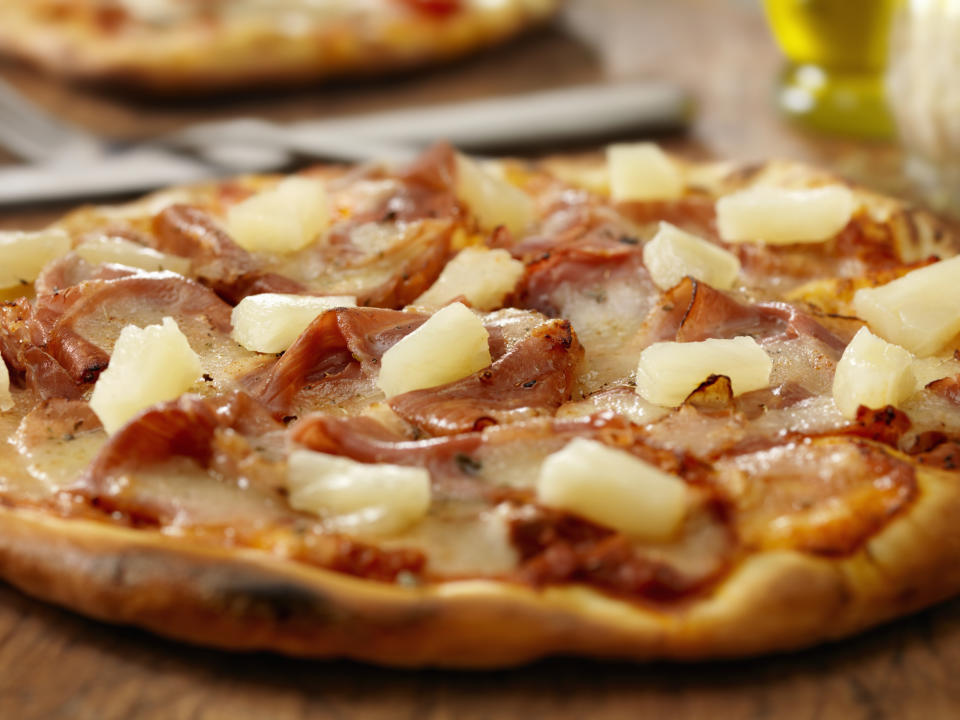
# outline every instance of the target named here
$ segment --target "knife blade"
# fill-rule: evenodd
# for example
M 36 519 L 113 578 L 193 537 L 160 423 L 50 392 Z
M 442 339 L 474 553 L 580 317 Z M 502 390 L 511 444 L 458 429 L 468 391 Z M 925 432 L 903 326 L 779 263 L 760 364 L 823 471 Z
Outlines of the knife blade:
M 51 162 L 26 166 L 0 167 L 0 206 L 138 193 L 170 185 L 186 184 L 240 172 L 263 172 L 284 167 L 293 153 L 330 160 L 361 161 L 376 159 L 399 161 L 409 159 L 416 150 L 442 138 L 461 148 L 476 151 L 492 148 L 588 139 L 653 128 L 682 125 L 690 115 L 691 103 L 688 94 L 674 86 L 648 82 L 582 86 L 509 96 L 282 125 L 265 120 L 246 118 L 200 124 L 140 146 L 84 158 L 82 162 Z
M 196 149 L 219 144 L 272 147 L 305 154 L 324 154 L 331 149 L 331 139 L 350 138 L 353 143 L 376 142 L 384 144 L 386 153 L 398 147 L 423 147 L 443 138 L 463 150 L 476 151 L 530 145 L 558 144 L 682 126 L 689 120 L 693 106 L 690 94 L 677 86 L 649 81 L 635 81 L 608 85 L 582 85 L 515 95 L 432 105 L 330 119 L 302 121 L 283 126 L 263 120 L 244 118 L 199 124 L 165 138 L 172 145 Z

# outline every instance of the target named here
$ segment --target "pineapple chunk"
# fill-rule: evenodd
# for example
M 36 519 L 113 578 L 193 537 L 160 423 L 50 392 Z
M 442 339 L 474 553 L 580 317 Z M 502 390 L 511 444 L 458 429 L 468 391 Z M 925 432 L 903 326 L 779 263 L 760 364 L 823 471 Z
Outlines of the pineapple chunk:
M 499 249 L 493 250 L 483 247 L 468 247 L 463 250 L 447 264 L 434 284 L 415 301 L 414 305 L 439 308 L 458 296 L 464 296 L 472 306 L 478 310 L 487 311 L 501 307 L 505 296 L 512 291 L 524 273 L 524 264 L 512 258 L 506 250 Z
M 611 197 L 615 202 L 675 199 L 681 197 L 685 190 L 685 183 L 680 170 L 674 161 L 653 143 L 637 143 L 635 144 L 616 144 L 608 147 L 606 153 Z
M 191 264 L 189 259 L 157 251 L 122 238 L 105 236 L 87 240 L 75 248 L 75 252 L 86 261 L 95 264 L 115 263 L 148 271 L 170 271 L 182 275 L 189 274 Z
M 848 418 L 855 418 L 858 407 L 862 405 L 872 409 L 884 408 L 888 405 L 898 405 L 915 391 L 915 380 L 912 368 L 914 358 L 906 349 L 888 342 L 874 335 L 865 327 L 859 330 L 847 347 L 837 365 L 832 390 L 835 403 L 843 415 Z
M 46 230 L 37 232 L 0 232 L 0 289 L 11 288 L 30 283 L 36 279 L 45 265 L 69 251 L 71 247 L 71 240 L 63 230 Z
M 281 181 L 276 187 L 261 192 L 230 208 L 227 215 L 227 228 L 230 236 L 246 250 L 279 253 L 290 253 L 301 249 L 314 242 L 331 223 L 330 205 L 323 181 L 302 177 L 291 177 Z
M 356 298 L 352 296 L 336 296 L 318 297 L 287 294 L 264 293 L 246 297 L 233 309 L 231 319 L 233 327 L 232 336 L 237 343 L 249 350 L 262 353 L 276 353 L 287 350 L 316 317 L 333 308 L 356 306 Z
M 729 377 L 734 396 L 769 386 L 772 360 L 752 337 L 740 336 L 732 339 L 709 339 L 699 342 L 660 342 L 652 344 L 641 353 L 636 375 L 636 391 L 648 402 L 666 407 L 677 407 L 711 375 L 721 375 Z
M 100 419 L 108 433 L 112 434 L 139 412 L 157 403 L 177 398 L 197 380 L 201 373 L 200 359 L 190 346 L 188 341 L 172 318 L 165 317 L 161 325 L 153 325 L 142 328 L 130 324 L 123 328 L 115 344 L 108 368 L 101 374 L 94 388 L 89 404 Z
M 419 328 L 400 340 L 383 355 L 377 384 L 388 397 L 423 388 L 438 386 L 460 379 L 491 365 L 487 331 L 479 317 L 461 303 L 454 303 L 439 310 Z
M 0 357 L 0 412 L 6 412 L 14 407 L 14 403 L 10 388 L 10 381 L 8 369 L 4 361 Z
M 667 222 L 661 222 L 657 234 L 643 247 L 643 261 L 654 283 L 663 291 L 672 288 L 686 276 L 691 276 L 719 289 L 731 289 L 736 282 L 741 268 L 738 258 L 729 252 L 692 234 L 686 232 Z
M 856 202 L 852 192 L 841 184 L 815 188 L 794 190 L 767 186 L 757 186 L 721 198 L 716 202 L 717 226 L 721 237 L 727 242 L 760 242 L 771 244 L 809 243 L 827 241 L 847 225 L 856 207 Z
M 960 256 L 914 270 L 891 282 L 876 288 L 863 288 L 854 293 L 853 306 L 857 316 L 866 321 L 874 332 L 885 339 L 901 346 L 920 356 L 932 355 L 941 350 L 960 330 Z
M 521 236 L 534 217 L 533 202 L 527 194 L 504 179 L 488 171 L 476 162 L 458 153 L 456 159 L 456 197 L 470 209 L 483 229 L 491 229 L 503 225 L 516 237 Z
M 537 485 L 537 498 L 542 504 L 575 513 L 595 522 L 645 540 L 664 541 L 675 535 L 685 516 L 688 504 L 688 491 L 683 481 L 628 453 L 585 438 L 576 438 L 559 451 L 547 457 L 542 466 Z
M 290 505 L 295 509 L 320 516 L 339 529 L 389 534 L 398 532 L 421 520 L 429 509 L 431 493 L 429 473 L 426 469 L 388 464 L 364 464 L 342 457 L 304 450 L 296 450 L 290 454 L 288 461 L 287 482 Z

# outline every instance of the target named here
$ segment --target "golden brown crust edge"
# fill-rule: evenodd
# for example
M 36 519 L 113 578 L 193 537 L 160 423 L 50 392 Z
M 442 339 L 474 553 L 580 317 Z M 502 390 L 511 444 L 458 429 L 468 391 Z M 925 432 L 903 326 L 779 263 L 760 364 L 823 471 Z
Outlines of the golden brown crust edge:
M 64 520 L 17 509 L 0 509 L 0 575 L 29 594 L 110 622 L 137 625 L 180 640 L 237 650 L 272 650 L 300 656 L 339 656 L 397 666 L 491 667 L 518 664 L 546 655 L 565 654 L 643 660 L 733 657 L 800 648 L 840 637 L 942 600 L 960 590 L 960 489 L 950 474 L 919 468 L 921 494 L 916 503 L 854 555 L 843 559 L 818 558 L 788 551 L 768 552 L 751 556 L 710 595 L 663 611 L 615 600 L 584 587 L 554 587 L 542 591 L 486 581 L 453 582 L 415 589 L 366 581 L 281 560 L 259 551 L 202 549 L 175 538 L 81 521 Z
M 430 23 L 414 17 L 392 23 L 382 32 L 366 38 L 352 36 L 341 27 L 295 37 L 271 30 L 243 28 L 216 37 L 187 35 L 181 46 L 165 45 L 144 52 L 143 37 L 114 47 L 100 39 L 89 37 L 80 32 L 42 26 L 15 9 L 0 12 L 0 52 L 58 76 L 84 82 L 164 95 L 187 95 L 207 91 L 226 91 L 257 87 L 296 85 L 339 77 L 397 73 L 432 63 L 443 63 L 500 43 L 548 20 L 560 6 L 562 0 L 542 0 L 536 3 L 517 3 L 516 7 L 494 12 L 476 8 L 445 24 L 439 33 Z

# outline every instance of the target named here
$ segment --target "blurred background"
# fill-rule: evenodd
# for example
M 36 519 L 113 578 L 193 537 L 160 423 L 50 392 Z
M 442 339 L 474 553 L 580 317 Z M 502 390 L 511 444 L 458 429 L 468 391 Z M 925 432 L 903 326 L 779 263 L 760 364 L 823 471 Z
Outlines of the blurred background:
M 690 94 L 693 112 L 673 123 L 652 123 L 639 112 L 635 129 L 620 129 L 619 137 L 653 137 L 670 149 L 694 157 L 719 157 L 750 161 L 780 156 L 817 163 L 871 187 L 947 207 L 950 201 L 949 179 L 937 168 L 911 166 L 924 123 L 938 111 L 934 89 L 923 98 L 910 95 L 913 112 L 889 113 L 882 92 L 888 57 L 905 58 L 930 40 L 902 30 L 910 2 L 891 0 L 568 0 L 555 20 L 505 44 L 447 64 L 377 79 L 339 80 L 291 90 L 232 92 L 228 95 L 158 99 L 69 84 L 12 61 L 0 63 L 0 76 L 27 100 L 68 123 L 114 140 L 133 141 L 159 136 L 200 122 L 252 116 L 285 123 L 307 119 L 350 118 L 357 114 L 522 93 L 585 84 L 614 84 L 625 81 L 657 81 Z M 0 210 L 0 226 L 40 225 L 71 204 L 20 204 Z M 524 142 L 504 149 L 522 154 L 563 151 L 589 151 L 611 138 L 596 137 L 533 145 Z M 901 97 L 908 97 L 915 61 L 898 64 Z M 939 156 L 950 141 L 930 139 L 927 131 L 925 154 Z M 887 40 L 894 24 L 904 37 L 890 54 Z M 950 2 L 911 3 L 949 13 Z M 14 157 L 0 148 L 0 162 L 13 163 Z M 900 137 L 908 137 L 912 152 L 904 152 Z M 952 44 L 944 40 L 944 53 L 950 56 Z M 895 118 L 908 130 L 895 131 Z

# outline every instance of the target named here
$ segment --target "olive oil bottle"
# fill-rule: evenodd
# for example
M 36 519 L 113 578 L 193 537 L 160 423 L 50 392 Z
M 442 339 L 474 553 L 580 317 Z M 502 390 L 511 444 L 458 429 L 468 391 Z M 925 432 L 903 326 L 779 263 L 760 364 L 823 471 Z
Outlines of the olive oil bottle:
M 778 84 L 778 102 L 783 111 L 812 128 L 862 137 L 884 138 L 893 136 L 893 124 L 887 111 L 883 83 L 892 19 L 902 0 L 765 0 L 766 13 L 774 35 L 788 60 Z

